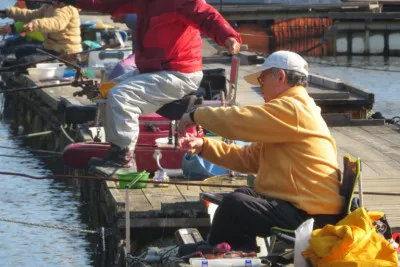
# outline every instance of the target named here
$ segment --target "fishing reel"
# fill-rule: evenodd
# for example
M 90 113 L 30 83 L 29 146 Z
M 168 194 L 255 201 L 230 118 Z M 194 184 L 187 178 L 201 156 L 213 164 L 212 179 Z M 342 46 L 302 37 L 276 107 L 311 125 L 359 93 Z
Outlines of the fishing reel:
M 100 84 L 98 81 L 94 80 L 84 80 L 82 74 L 79 70 L 75 76 L 75 78 L 71 85 L 71 86 L 75 87 L 79 87 L 82 88 L 82 89 L 73 93 L 73 97 L 77 96 L 81 97 L 85 95 L 90 100 L 94 99 L 98 97 L 100 93 L 99 88 Z
M 100 88 L 100 84 L 98 81 L 89 79 L 85 76 L 83 72 L 81 67 L 75 64 L 57 56 L 51 54 L 47 52 L 40 49 L 36 49 L 36 51 L 46 55 L 53 59 L 55 59 L 60 61 L 71 67 L 76 70 L 75 77 L 70 86 L 77 87 L 83 88 L 82 89 L 73 93 L 73 96 L 78 96 L 82 97 L 82 96 L 86 95 L 89 100 L 95 99 L 100 93 L 99 86 Z

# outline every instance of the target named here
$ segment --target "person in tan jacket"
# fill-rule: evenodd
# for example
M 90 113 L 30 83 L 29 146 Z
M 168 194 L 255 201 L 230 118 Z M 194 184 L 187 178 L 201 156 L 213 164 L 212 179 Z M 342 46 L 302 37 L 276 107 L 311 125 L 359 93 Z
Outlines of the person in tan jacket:
M 53 4 L 44 4 L 38 9 L 31 10 L 14 7 L 6 9 L 4 12 L 0 13 L 0 16 L 12 18 L 12 19 L 26 23 L 23 28 L 27 32 L 33 32 L 37 31 L 42 33 L 45 39 L 43 45 L 44 50 L 56 55 L 61 55 L 78 53 L 82 51 L 80 25 L 80 19 L 78 9 L 68 4 L 70 0 L 58 0 L 53 2 Z M 19 56 L 24 56 L 36 53 L 37 45 L 33 46 L 24 46 L 24 51 Z
M 237 107 L 200 107 L 183 115 L 180 121 L 181 132 L 184 136 L 186 127 L 197 124 L 214 133 L 229 139 L 250 142 L 252 144 L 242 147 L 207 138 L 185 137 L 180 140 L 180 147 L 191 154 L 197 154 L 215 164 L 241 173 L 256 174 L 253 188 L 242 188 L 224 197 L 216 212 L 211 226 L 208 242 L 212 245 L 227 241 L 235 250 L 256 250 L 255 236 L 270 236 L 272 227 L 277 227 L 294 230 L 307 219 L 313 217 L 315 221 L 314 225 L 318 228 L 328 223 L 335 224 L 343 214 L 344 200 L 340 193 L 340 178 L 336 144 L 321 114 L 321 110 L 307 93 L 308 75 L 308 64 L 300 55 L 289 51 L 277 51 L 269 56 L 259 70 L 243 78 L 252 85 L 259 85 L 266 104 Z

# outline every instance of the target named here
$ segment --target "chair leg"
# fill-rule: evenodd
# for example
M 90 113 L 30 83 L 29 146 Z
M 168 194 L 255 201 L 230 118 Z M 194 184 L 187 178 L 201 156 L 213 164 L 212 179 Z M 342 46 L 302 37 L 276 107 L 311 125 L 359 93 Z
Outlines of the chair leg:
M 359 195 L 360 207 L 363 207 L 364 206 L 363 201 L 363 193 L 362 176 L 362 167 L 360 158 L 358 158 L 358 159 L 360 163 L 360 171 L 358 184 L 359 190 Z
M 266 249 L 269 256 L 272 252 L 273 253 L 276 242 L 276 236 L 274 235 L 271 236 L 264 239 L 265 241 Z

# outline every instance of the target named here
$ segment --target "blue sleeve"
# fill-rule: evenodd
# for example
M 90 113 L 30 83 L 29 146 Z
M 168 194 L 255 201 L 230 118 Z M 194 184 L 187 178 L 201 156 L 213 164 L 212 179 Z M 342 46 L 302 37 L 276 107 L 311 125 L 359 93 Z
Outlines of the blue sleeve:
M 127 27 L 131 28 L 135 26 L 137 21 L 137 15 L 135 14 L 129 14 L 125 15 L 125 23 L 127 26 Z

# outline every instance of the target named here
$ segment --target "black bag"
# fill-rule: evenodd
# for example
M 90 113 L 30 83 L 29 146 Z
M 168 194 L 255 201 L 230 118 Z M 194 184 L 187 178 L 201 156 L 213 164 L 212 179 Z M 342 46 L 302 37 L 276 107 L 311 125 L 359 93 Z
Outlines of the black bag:
M 207 100 L 211 100 L 215 98 L 216 96 L 220 94 L 220 91 L 224 91 L 225 95 L 226 93 L 226 88 L 227 80 L 225 74 L 225 69 L 221 68 L 215 68 L 211 69 L 204 69 L 203 72 L 203 78 L 201 82 L 200 87 L 204 89 L 204 98 Z
M 385 215 L 373 223 L 373 225 L 376 225 L 376 231 L 383 236 L 386 240 L 390 240 L 392 237 L 392 231 L 390 226 L 387 220 L 386 215 Z M 358 208 L 360 207 L 359 200 L 357 197 L 354 197 L 351 204 L 351 211 L 353 211 Z

